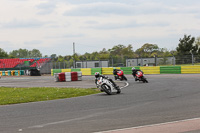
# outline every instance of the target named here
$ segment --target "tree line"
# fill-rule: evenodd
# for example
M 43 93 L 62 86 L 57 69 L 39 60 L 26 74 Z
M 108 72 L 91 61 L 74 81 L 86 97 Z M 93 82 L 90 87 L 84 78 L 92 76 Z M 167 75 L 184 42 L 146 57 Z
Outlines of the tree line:
M 60 62 L 69 61 L 71 62 L 76 61 L 83 61 L 88 60 L 86 61 L 95 60 L 107 60 L 109 59 L 118 60 L 122 62 L 129 58 L 152 57 L 160 57 L 179 56 L 192 54 L 196 55 L 200 55 L 200 37 L 195 38 L 190 35 L 184 35 L 184 37 L 179 39 L 179 43 L 175 50 L 169 50 L 166 48 L 159 48 L 157 44 L 154 44 L 146 43 L 140 48 L 134 51 L 132 45 L 130 44 L 127 46 L 120 44 L 114 46 L 110 49 L 106 50 L 105 48 L 98 52 L 97 51 L 90 53 L 87 52 L 83 55 L 76 53 L 73 55 L 68 55 L 64 56 L 53 54 L 51 56 L 52 60 L 56 62 Z M 3 58 L 29 58 L 42 57 L 42 54 L 38 49 L 29 50 L 25 49 L 14 50 L 9 53 L 5 52 L 1 47 L 0 50 L 0 57 Z M 47 57 L 47 55 L 43 56 L 43 57 Z

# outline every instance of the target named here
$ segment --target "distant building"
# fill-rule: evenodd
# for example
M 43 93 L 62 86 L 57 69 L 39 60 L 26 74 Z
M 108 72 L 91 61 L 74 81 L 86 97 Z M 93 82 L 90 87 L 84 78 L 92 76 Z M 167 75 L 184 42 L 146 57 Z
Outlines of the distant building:
M 150 66 L 165 65 L 175 65 L 175 58 L 173 57 L 159 58 L 161 57 L 156 57 L 154 58 L 140 58 L 126 59 L 126 65 L 127 67 L 134 66 Z
M 109 61 L 76 61 L 76 68 L 88 68 L 103 67 L 108 67 L 109 65 Z

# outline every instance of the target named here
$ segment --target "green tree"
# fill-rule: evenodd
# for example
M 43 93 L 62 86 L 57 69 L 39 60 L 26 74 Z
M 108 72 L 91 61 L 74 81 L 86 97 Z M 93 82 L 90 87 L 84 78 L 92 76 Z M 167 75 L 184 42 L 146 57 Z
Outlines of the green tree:
M 3 58 L 8 57 L 7 51 L 6 53 L 1 47 L 0 49 L 0 58 Z
M 183 35 L 185 36 L 181 39 L 180 37 L 178 47 L 176 48 L 178 56 L 179 55 L 186 55 L 191 54 L 191 52 L 194 54 L 198 53 L 197 52 L 197 48 L 195 45 L 194 47 L 195 37 L 191 37 L 191 35 Z
M 156 56 L 159 51 L 159 47 L 155 44 L 151 44 L 147 43 L 145 44 L 140 48 L 136 50 L 136 54 L 141 57 L 153 57 L 156 53 Z
M 29 56 L 29 51 L 26 49 L 21 49 L 21 48 L 18 50 L 14 50 L 8 54 L 11 56 L 17 58 L 28 58 Z
M 64 57 L 60 55 L 58 56 L 58 60 L 56 61 L 60 62 L 64 62 Z
M 43 57 L 42 56 L 41 52 L 37 49 L 34 49 L 29 52 L 29 56 L 33 58 L 39 57 Z
M 99 58 L 102 60 L 109 59 L 109 52 L 104 48 L 103 47 L 102 51 L 99 52 Z
M 198 47 L 198 55 L 200 55 L 200 37 L 197 37 L 195 41 L 195 46 Z

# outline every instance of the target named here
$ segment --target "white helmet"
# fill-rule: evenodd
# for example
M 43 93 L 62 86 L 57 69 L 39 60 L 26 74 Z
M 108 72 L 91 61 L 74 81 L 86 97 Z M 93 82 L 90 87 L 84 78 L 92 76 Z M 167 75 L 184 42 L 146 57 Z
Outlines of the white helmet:
M 135 70 L 135 67 L 132 67 L 132 70 Z
M 100 73 L 98 72 L 97 73 L 96 71 L 95 76 L 97 79 L 100 75 Z

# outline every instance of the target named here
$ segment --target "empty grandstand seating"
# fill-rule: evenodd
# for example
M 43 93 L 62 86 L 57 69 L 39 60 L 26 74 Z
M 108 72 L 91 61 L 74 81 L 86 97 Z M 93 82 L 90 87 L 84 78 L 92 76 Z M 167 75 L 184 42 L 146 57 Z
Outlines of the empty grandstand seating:
M 30 64 L 32 64 L 28 67 L 36 67 L 37 65 L 37 64 L 32 62 L 36 61 L 39 65 L 40 64 L 47 62 L 51 60 L 50 58 L 36 58 L 38 59 L 37 61 L 35 57 L 35 59 L 33 58 L 15 58 L 11 59 L 0 59 L 0 68 L 14 68 L 18 66 L 19 65 L 23 65 L 25 61 L 30 61 Z
M 47 62 L 50 61 L 50 58 L 42 58 L 38 60 L 35 62 L 35 63 L 30 66 L 30 67 L 34 67 L 39 66 L 37 67 L 42 66 L 42 64 Z

